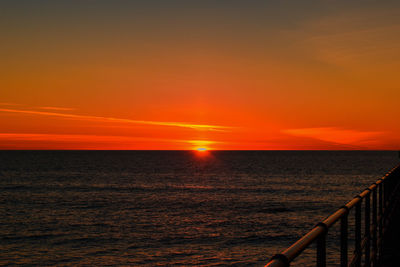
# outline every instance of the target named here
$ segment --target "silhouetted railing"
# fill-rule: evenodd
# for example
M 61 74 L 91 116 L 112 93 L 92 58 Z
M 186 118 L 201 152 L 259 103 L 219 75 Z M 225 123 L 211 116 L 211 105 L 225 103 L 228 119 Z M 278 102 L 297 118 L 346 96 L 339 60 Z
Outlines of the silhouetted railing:
M 362 192 L 323 221 L 318 223 L 315 227 L 296 242 L 280 254 L 275 254 L 265 267 L 282 267 L 289 266 L 292 261 L 315 241 L 317 246 L 316 261 L 318 267 L 326 266 L 326 240 L 329 229 L 340 219 L 340 266 L 354 266 L 359 267 L 363 261 L 363 266 L 378 266 L 382 259 L 383 251 L 383 237 L 395 209 L 399 205 L 400 185 L 400 165 L 393 169 L 383 177 Z M 355 207 L 354 241 L 354 252 L 350 260 L 348 257 L 348 241 L 349 211 Z M 364 218 L 362 218 L 361 213 L 362 208 L 364 208 Z M 362 235 L 362 220 L 364 224 L 364 232 Z M 364 201 L 364 207 L 361 206 Z M 371 206 L 371 198 L 372 200 L 372 209 Z

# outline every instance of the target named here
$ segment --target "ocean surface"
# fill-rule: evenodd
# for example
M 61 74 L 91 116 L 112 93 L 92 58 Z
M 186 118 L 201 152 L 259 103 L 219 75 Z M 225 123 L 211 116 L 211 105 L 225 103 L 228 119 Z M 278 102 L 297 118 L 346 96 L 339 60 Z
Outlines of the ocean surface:
M 399 162 L 397 152 L 380 151 L 214 151 L 201 153 L 193 151 L 0 151 L 0 265 L 56 265 L 67 266 L 86 265 L 165 266 L 169 265 L 194 266 L 222 266 L 226 265 L 247 266 L 263 266 L 273 254 L 285 249 L 319 222 L 383 175 Z M 334 266 L 337 262 L 339 245 L 334 227 L 328 237 L 328 263 Z M 315 251 L 311 248 L 305 251 L 294 264 L 300 266 L 313 266 Z

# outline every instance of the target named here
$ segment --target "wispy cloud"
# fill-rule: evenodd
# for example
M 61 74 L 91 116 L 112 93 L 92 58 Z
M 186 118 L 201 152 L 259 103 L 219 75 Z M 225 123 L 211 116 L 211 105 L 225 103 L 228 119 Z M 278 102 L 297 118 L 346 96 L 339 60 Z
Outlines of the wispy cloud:
M 97 135 L 75 134 L 53 134 L 31 133 L 0 133 L 0 140 L 32 141 L 68 141 L 101 142 L 112 142 L 143 141 L 157 141 L 180 142 L 184 142 L 180 140 L 164 139 L 156 138 L 138 137 L 124 136 L 102 135 Z
M 21 104 L 14 103 L 4 102 L 0 102 L 0 106 L 21 106 Z
M 207 147 L 213 144 L 220 143 L 224 143 L 219 141 L 203 140 L 191 140 L 177 139 L 131 136 L 109 135 L 78 134 L 66 134 L 22 133 L 0 133 L 0 147 L 3 142 L 12 141 L 19 142 L 26 145 L 26 142 L 62 142 L 75 144 L 77 143 L 94 144 L 98 143 L 105 144 L 105 143 L 117 145 L 122 143 L 125 147 L 129 147 L 132 145 L 140 145 L 141 143 L 152 142 L 172 144 L 177 147 L 188 149 L 192 149 L 194 147 L 205 146 Z
M 53 107 L 46 106 L 42 107 L 38 107 L 39 109 L 48 110 L 63 111 L 71 111 L 76 110 L 75 108 L 59 107 Z
M 332 65 L 346 69 L 351 68 L 357 70 L 361 67 L 375 67 L 376 65 L 393 64 L 397 64 L 399 57 L 397 52 L 400 41 L 399 36 L 392 33 L 400 31 L 400 25 L 398 22 L 398 14 L 392 10 L 379 10 L 361 9 L 357 11 L 344 11 L 341 13 L 325 17 L 319 19 L 305 24 L 301 32 L 296 33 L 304 39 L 296 44 L 306 50 L 313 57 L 317 60 Z M 374 64 L 369 63 L 374 62 Z
M 372 142 L 375 142 L 377 137 L 385 133 L 384 132 L 370 131 L 363 131 L 348 129 L 343 129 L 335 127 L 319 127 L 315 128 L 311 128 L 289 129 L 283 130 L 282 132 L 290 135 L 303 137 L 307 137 L 329 142 L 341 144 L 356 145 L 367 145 Z
M 196 147 L 209 147 L 215 145 L 213 144 L 217 144 L 226 143 L 224 142 L 218 141 L 206 140 L 185 140 L 184 142 Z
M 197 130 L 214 131 L 225 131 L 234 127 L 223 126 L 217 125 L 199 124 L 195 124 L 179 122 L 166 122 L 158 121 L 138 120 L 110 117 L 97 116 L 72 114 L 55 112 L 39 111 L 31 110 L 9 109 L 0 108 L 0 112 L 17 113 L 22 114 L 37 115 L 59 117 L 75 119 L 93 121 L 97 121 L 112 122 L 134 124 L 150 125 L 175 127 L 188 128 Z

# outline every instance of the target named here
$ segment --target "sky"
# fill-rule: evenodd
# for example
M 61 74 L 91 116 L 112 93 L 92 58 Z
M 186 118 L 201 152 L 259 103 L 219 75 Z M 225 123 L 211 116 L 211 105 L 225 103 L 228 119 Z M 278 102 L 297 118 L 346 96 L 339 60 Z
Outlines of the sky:
M 39 0 L 1 0 L 0 6 L 0 149 L 117 149 L 172 150 L 204 148 L 222 150 L 400 150 L 400 74 L 400 1 L 371 0 L 349 1 L 331 0 L 305 1 L 169 0 L 124 1 L 114 0 L 45 1 Z

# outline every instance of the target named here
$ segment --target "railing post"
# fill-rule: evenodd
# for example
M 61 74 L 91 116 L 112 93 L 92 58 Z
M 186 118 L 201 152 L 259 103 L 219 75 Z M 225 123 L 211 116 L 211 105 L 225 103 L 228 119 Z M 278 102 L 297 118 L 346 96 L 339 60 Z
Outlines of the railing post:
M 378 258 L 380 263 L 382 259 L 383 249 L 383 183 L 382 179 L 380 184 L 379 182 L 379 223 L 378 221 L 379 229 L 379 238 L 378 236 L 379 244 L 379 254 L 378 252 L 379 257 Z
M 371 217 L 370 210 L 370 191 L 367 196 L 365 198 L 365 236 L 366 240 L 365 247 L 365 265 L 366 267 L 370 267 L 371 266 L 370 259 L 370 240 L 371 236 L 370 234 L 371 230 L 370 225 L 370 215 Z
M 326 238 L 328 231 L 328 227 L 325 223 L 321 222 L 316 225 L 317 226 L 319 226 L 323 228 L 323 233 L 318 237 L 317 242 L 317 267 L 326 267 Z
M 385 180 L 384 179 L 382 183 L 383 191 L 383 212 L 385 215 L 386 211 L 387 204 L 388 190 L 388 185 L 387 181 L 388 183 L 387 176 Z
M 317 267 L 326 267 L 326 233 L 325 233 L 318 238 L 317 243 Z
M 341 261 L 341 267 L 347 267 L 348 265 L 348 211 L 349 211 L 347 207 L 346 206 L 347 212 L 341 219 L 341 223 L 340 230 L 341 231 L 340 235 L 340 239 Z
M 373 191 L 373 198 L 372 203 L 373 201 L 372 207 L 373 205 L 372 212 L 372 221 L 373 227 L 372 238 L 372 242 L 373 260 L 373 266 L 375 267 L 378 265 L 377 256 L 378 251 L 377 250 L 377 229 L 378 231 L 377 224 L 377 187 L 375 187 Z
M 361 248 L 361 202 L 361 197 L 360 200 L 356 205 L 355 218 L 355 250 L 356 258 L 355 265 L 356 267 L 360 267 L 361 265 L 361 257 L 362 253 Z

